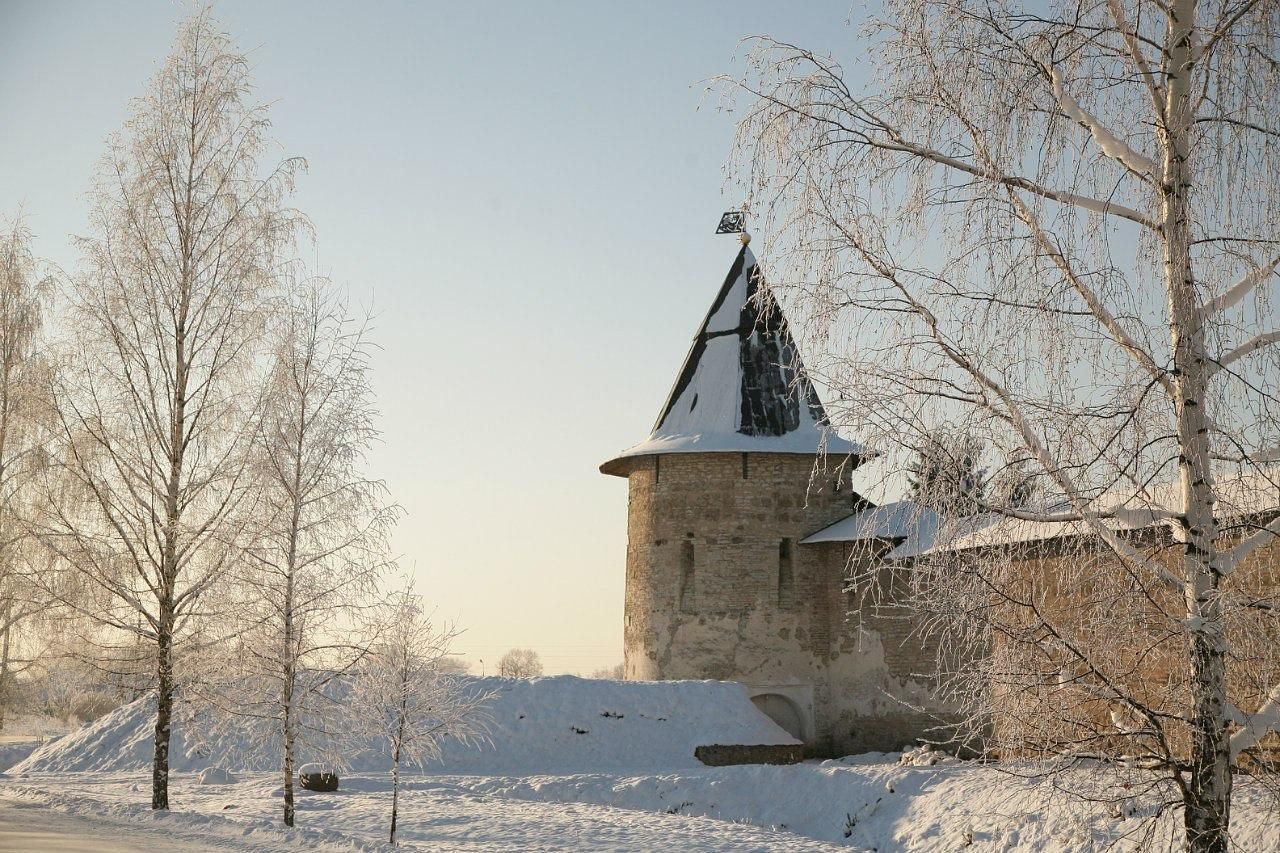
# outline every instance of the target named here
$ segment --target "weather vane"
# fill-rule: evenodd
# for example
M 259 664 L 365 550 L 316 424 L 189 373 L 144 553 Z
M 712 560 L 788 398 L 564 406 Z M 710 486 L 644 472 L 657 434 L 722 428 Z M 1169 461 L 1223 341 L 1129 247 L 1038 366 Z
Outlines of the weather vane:
M 746 205 L 744 204 L 742 209 L 734 211 L 725 212 L 721 217 L 715 233 L 720 234 L 741 234 L 740 240 L 745 246 L 750 240 L 750 236 L 746 231 Z
M 745 217 L 746 215 L 744 211 L 728 211 L 722 215 L 715 233 L 718 234 L 741 233 L 745 232 Z

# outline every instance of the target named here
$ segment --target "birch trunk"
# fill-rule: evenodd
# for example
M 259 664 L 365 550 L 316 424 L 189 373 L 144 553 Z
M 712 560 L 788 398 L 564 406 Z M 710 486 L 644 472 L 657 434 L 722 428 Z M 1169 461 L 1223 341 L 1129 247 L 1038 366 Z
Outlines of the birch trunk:
M 400 761 L 398 747 L 393 762 L 393 796 L 390 823 L 389 843 L 395 844 L 397 826 L 398 812 L 399 772 Z
M 10 621 L 12 609 L 12 602 L 6 599 L 0 619 L 3 629 L 0 633 L 0 732 L 4 731 L 6 721 L 7 693 L 9 686 L 9 679 L 11 647 L 11 626 Z
M 309 426 L 306 395 L 300 395 L 297 404 L 297 428 L 292 447 L 292 464 L 287 476 L 286 490 L 290 503 L 286 552 L 284 556 L 281 608 L 283 620 L 281 641 L 282 721 L 282 738 L 284 746 L 285 791 L 283 820 L 286 826 L 293 827 L 295 823 L 293 775 L 292 771 L 296 746 L 296 724 L 301 710 L 297 706 L 299 656 L 302 643 L 297 622 L 297 587 L 299 567 L 299 537 L 302 526 L 302 495 L 305 488 L 303 462 Z
M 294 782 L 294 738 L 292 732 L 293 717 L 291 708 L 287 703 L 284 709 L 284 725 L 285 729 L 283 767 L 283 787 L 284 793 L 283 818 L 286 826 L 293 828 L 295 821 Z
M 295 743 L 295 724 L 294 691 L 295 685 L 293 653 L 292 585 L 290 577 L 288 596 L 290 600 L 286 606 L 283 638 L 285 669 L 283 684 L 282 707 L 282 723 L 284 791 L 283 819 L 286 826 L 293 827 L 295 822 L 294 781 L 293 775 Z
M 408 712 L 408 698 L 411 689 L 409 667 L 409 661 L 407 652 L 402 660 L 402 667 L 400 675 L 400 697 L 393 751 L 393 798 L 390 823 L 390 833 L 389 842 L 394 845 L 398 818 L 398 796 L 401 755 L 405 737 Z
M 162 609 L 157 636 L 157 708 L 154 729 L 154 741 L 152 775 L 152 810 L 169 810 L 169 759 L 174 691 L 172 648 L 172 613 Z
M 1190 82 L 1195 59 L 1196 0 L 1178 0 L 1170 10 L 1167 86 L 1161 141 L 1164 154 L 1160 191 L 1165 283 L 1168 296 L 1181 497 L 1183 513 L 1174 530 L 1183 550 L 1192 704 L 1190 773 L 1183 791 L 1185 828 L 1190 849 L 1207 853 L 1226 852 L 1232 782 L 1226 714 L 1227 697 L 1223 615 L 1218 590 L 1220 577 L 1212 565 L 1216 535 L 1209 431 L 1205 408 L 1208 397 L 1208 365 L 1205 336 L 1191 260 L 1191 218 L 1189 210 L 1192 171 L 1189 144 L 1192 115 Z
M 186 461 L 186 450 L 190 437 L 190 427 L 186 410 L 190 364 L 187 339 L 193 272 L 192 244 L 187 236 L 191 233 L 194 214 L 190 199 L 193 176 L 189 170 L 186 181 L 187 198 L 181 209 L 178 232 L 181 236 L 180 283 L 175 319 L 173 345 L 173 387 L 169 417 L 168 469 L 164 495 L 165 523 L 162 532 L 163 549 L 160 567 L 158 613 L 156 632 L 158 672 L 157 685 L 157 713 L 154 743 L 152 809 L 163 810 L 169 809 L 168 789 L 170 739 L 174 692 L 173 646 L 176 627 L 176 590 L 180 571 L 179 558 L 179 529 L 183 522 L 181 499 L 185 481 L 190 475 Z

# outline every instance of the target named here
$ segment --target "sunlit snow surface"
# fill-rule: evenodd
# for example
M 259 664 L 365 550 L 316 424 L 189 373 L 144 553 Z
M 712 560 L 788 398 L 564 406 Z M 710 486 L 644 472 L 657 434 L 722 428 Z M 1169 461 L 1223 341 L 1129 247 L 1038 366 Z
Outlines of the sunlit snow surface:
M 626 767 L 632 771 L 677 769 L 702 766 L 693 756 L 696 746 L 712 744 L 776 744 L 796 742 L 752 705 L 743 686 L 734 682 L 698 681 L 634 682 L 586 679 L 566 675 L 532 679 L 461 677 L 464 687 L 495 696 L 486 709 L 491 720 L 489 742 L 479 748 L 446 741 L 439 769 L 452 772 L 498 774 L 607 772 Z M 144 698 L 41 748 L 10 769 L 10 773 L 142 770 L 151 766 L 155 702 Z M 172 732 L 171 767 L 176 771 L 198 771 L 212 765 L 234 770 L 267 770 L 280 765 L 280 754 L 228 739 L 211 745 L 192 737 L 179 713 Z M 346 755 L 348 770 L 383 771 L 390 765 L 384 749 L 370 748 Z M 303 751 L 299 762 L 325 759 Z
M 486 751 L 449 750 L 444 765 L 406 777 L 400 820 L 402 850 L 512 850 L 809 851 L 842 849 L 892 851 L 1010 850 L 1176 849 L 1182 814 L 1143 790 L 1152 778 L 1137 770 L 1125 774 L 1084 764 L 1053 781 L 1027 778 L 1030 766 L 952 762 L 929 766 L 904 766 L 895 753 L 785 766 L 702 767 L 691 755 L 694 744 L 714 742 L 783 742 L 788 738 L 753 708 L 738 685 L 719 682 L 630 683 L 560 677 L 534 680 L 476 680 L 504 688 L 496 706 L 493 743 Z M 0 813 L 14 802 L 67 815 L 70 829 L 131 839 L 155 835 L 157 853 L 167 850 L 385 850 L 391 781 L 372 755 L 364 769 L 344 773 L 337 793 L 298 792 L 298 826 L 289 832 L 280 827 L 280 780 L 275 772 L 237 772 L 234 784 L 202 784 L 191 757 L 172 777 L 171 814 L 158 816 L 149 811 L 150 781 L 146 760 L 146 706 L 127 708 L 61 740 L 0 776 Z M 1280 829 L 1274 801 L 1259 787 L 1241 780 L 1233 805 L 1233 842 L 1242 851 L 1280 850 Z M 1102 801 L 1088 802 L 1061 792 L 1064 786 Z M 99 772 L 69 768 L 95 763 Z
M 1088 769 L 1071 772 L 1068 779 L 1095 792 L 1119 795 L 1117 803 L 1086 803 L 1057 791 L 1047 782 L 1022 779 L 991 766 L 961 763 L 927 767 L 901 767 L 895 755 L 878 755 L 850 762 L 813 762 L 787 767 L 753 766 L 710 768 L 663 774 L 600 773 L 547 776 L 430 775 L 410 777 L 401 802 L 401 850 L 589 850 L 808 851 L 843 849 L 893 851 L 1010 850 L 1014 851 L 1175 850 L 1182 817 L 1170 808 L 1160 817 L 1154 797 L 1126 796 L 1110 774 Z M 200 849 L 280 850 L 289 838 L 298 850 L 382 850 L 389 805 L 389 779 L 384 773 L 346 776 L 335 794 L 299 793 L 297 830 L 279 829 L 279 783 L 273 774 L 253 774 L 229 786 L 199 785 L 194 774 L 174 774 L 171 815 L 153 816 L 145 805 L 149 794 L 147 773 L 127 773 L 43 774 L 0 780 L 0 798 L 17 796 L 86 817 L 104 816 L 137 829 L 163 831 L 167 838 L 203 833 L 219 842 Z M 1280 825 L 1273 818 L 1274 806 L 1261 790 L 1245 785 L 1232 805 L 1235 849 L 1254 852 L 1280 849 Z

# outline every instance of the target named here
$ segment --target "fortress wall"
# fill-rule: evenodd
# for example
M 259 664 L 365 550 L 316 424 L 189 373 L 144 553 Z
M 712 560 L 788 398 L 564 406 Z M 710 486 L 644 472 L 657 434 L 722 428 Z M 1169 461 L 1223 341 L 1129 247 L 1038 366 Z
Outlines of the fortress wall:
M 1042 616 L 1075 647 L 1086 650 L 1094 667 L 1107 675 L 1108 683 L 1161 715 L 1164 738 L 1176 755 L 1189 755 L 1191 731 L 1177 716 L 1191 702 L 1187 657 L 1187 634 L 1179 628 L 1186 608 L 1180 590 L 1164 588 L 1143 574 L 1149 592 L 1134 595 L 1130 573 L 1108 548 L 1097 542 L 1047 542 L 997 552 L 1008 561 L 1005 583 L 1015 596 L 1034 599 Z M 995 748 L 1006 758 L 1061 753 L 1064 743 L 1082 742 L 1091 752 L 1132 753 L 1135 739 L 1120 735 L 1120 727 L 1139 728 L 1143 721 L 1081 685 L 1091 684 L 1081 662 L 1046 645 L 1015 642 L 1007 632 L 997 633 L 992 653 L 1012 676 L 993 691 Z M 1256 712 L 1280 678 L 1280 626 L 1269 609 L 1228 607 L 1226 625 L 1228 657 L 1226 686 L 1229 703 L 1246 714 Z M 1252 552 L 1220 585 L 1228 600 L 1270 603 L 1280 596 L 1280 539 L 1275 539 Z M 1135 537 L 1134 544 L 1151 560 L 1180 575 L 1180 549 L 1163 531 L 1161 537 Z M 1029 636 L 1037 620 L 1023 608 L 997 607 L 992 618 Z M 1242 537 L 1238 529 L 1229 529 L 1217 545 L 1229 549 Z M 1065 673 L 1079 679 L 1079 685 L 1053 677 L 1030 678 L 1030 673 Z M 1264 740 L 1265 749 L 1280 754 L 1280 735 Z M 991 553 L 963 552 L 957 559 L 991 559 Z M 1254 527 L 1270 522 L 1269 516 L 1250 520 Z
M 829 684 L 833 699 L 829 706 L 833 748 L 838 754 L 898 750 L 922 738 L 945 740 L 949 736 L 944 727 L 954 719 L 935 695 L 936 641 L 921 635 L 919 620 L 902 604 L 908 591 L 903 574 L 881 567 L 873 590 L 843 594 L 842 609 L 846 614 L 843 628 L 833 645 Z M 865 543 L 833 543 L 822 545 L 829 559 L 843 567 L 853 562 L 856 573 L 866 571 L 873 558 Z

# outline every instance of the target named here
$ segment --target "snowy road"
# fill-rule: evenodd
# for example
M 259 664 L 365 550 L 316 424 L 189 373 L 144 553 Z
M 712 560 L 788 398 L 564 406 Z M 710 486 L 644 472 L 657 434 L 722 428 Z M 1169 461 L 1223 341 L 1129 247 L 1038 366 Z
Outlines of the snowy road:
M 182 838 L 174 836 L 170 827 L 159 827 L 154 831 L 147 831 L 108 818 L 68 814 L 38 803 L 0 796 L 0 853 L 135 853 L 143 849 L 151 853 L 192 853 L 217 850 L 268 851 L 276 848 L 248 845 L 234 841 L 205 837 Z
M 470 790 L 456 780 L 415 779 L 402 802 L 400 846 L 384 846 L 388 804 L 386 779 L 347 776 L 339 793 L 324 796 L 299 791 L 298 830 L 288 831 L 279 827 L 279 798 L 274 776 L 255 774 L 232 786 L 200 786 L 187 773 L 173 776 L 173 813 L 159 817 L 144 807 L 145 791 L 138 774 L 71 774 L 61 777 L 47 776 L 0 782 L 0 851 L 147 851 L 151 853 L 191 853 L 195 851 L 270 851 L 322 850 L 483 851 L 507 850 L 565 853 L 580 851 L 696 851 L 700 853 L 831 853 L 845 848 L 765 827 L 683 814 L 615 808 L 597 803 L 541 802 L 496 796 Z

